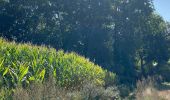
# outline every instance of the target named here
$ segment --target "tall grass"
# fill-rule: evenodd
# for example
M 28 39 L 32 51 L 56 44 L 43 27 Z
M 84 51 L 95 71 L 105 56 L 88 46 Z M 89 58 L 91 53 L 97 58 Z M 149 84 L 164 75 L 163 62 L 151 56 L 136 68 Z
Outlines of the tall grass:
M 168 100 L 163 97 L 159 95 L 159 92 L 157 88 L 156 87 L 156 82 L 154 78 L 148 77 L 147 79 L 143 79 L 138 81 L 137 84 L 136 95 L 136 99 L 139 100 Z
M 48 81 L 46 81 L 42 83 L 35 83 L 30 85 L 29 87 L 25 88 L 21 87 L 17 87 L 14 91 L 14 93 L 9 95 L 10 94 L 5 92 L 10 90 L 2 90 L 4 91 L 3 98 L 0 98 L 0 99 L 9 100 L 120 100 L 119 97 L 119 92 L 115 86 L 105 88 L 101 86 L 96 85 L 90 82 L 85 82 L 81 88 L 76 90 L 71 88 L 67 89 L 64 88 L 59 86 L 55 85 L 55 79 L 53 78 L 49 78 Z

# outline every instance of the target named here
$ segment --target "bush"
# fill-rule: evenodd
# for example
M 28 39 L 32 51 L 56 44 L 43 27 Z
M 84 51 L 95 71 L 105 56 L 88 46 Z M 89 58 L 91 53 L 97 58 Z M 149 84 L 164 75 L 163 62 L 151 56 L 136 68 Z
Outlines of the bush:
M 119 100 L 120 98 L 119 91 L 116 86 L 110 86 L 105 88 L 100 86 L 96 86 L 95 84 L 89 82 L 85 84 L 84 83 L 83 87 L 80 92 L 81 92 L 81 93 L 83 97 L 83 99 L 88 100 L 100 100 L 98 99 L 103 100 Z

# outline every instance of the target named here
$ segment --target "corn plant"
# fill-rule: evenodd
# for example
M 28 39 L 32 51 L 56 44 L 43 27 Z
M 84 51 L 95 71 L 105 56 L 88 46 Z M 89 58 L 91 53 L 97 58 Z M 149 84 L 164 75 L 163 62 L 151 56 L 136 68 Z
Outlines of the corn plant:
M 80 85 L 85 81 L 92 81 L 98 85 L 102 85 L 105 83 L 104 80 L 106 76 L 107 71 L 103 70 L 100 66 L 96 65 L 83 57 L 75 53 L 64 53 L 62 50 L 58 51 L 52 48 L 49 48 L 41 46 L 34 46 L 30 44 L 18 44 L 14 42 L 8 42 L 2 39 L 0 39 L 0 76 L 2 76 L 2 80 L 3 86 L 7 86 L 11 88 L 15 87 L 18 85 L 30 84 L 30 83 L 35 81 L 42 82 L 47 79 L 48 79 L 50 75 L 54 75 L 52 76 L 56 78 L 56 84 L 60 86 L 67 87 L 73 87 L 79 85 Z

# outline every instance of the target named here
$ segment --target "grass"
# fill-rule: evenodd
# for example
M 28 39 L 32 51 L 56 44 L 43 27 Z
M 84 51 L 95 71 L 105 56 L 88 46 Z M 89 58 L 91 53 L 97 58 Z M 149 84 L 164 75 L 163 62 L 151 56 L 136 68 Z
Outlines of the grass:
M 79 89 L 70 89 L 72 88 L 66 89 L 64 88 L 56 85 L 55 83 L 55 79 L 53 78 L 49 78 L 49 80 L 45 82 L 41 83 L 37 83 L 31 84 L 28 88 L 18 87 L 15 89 L 13 94 L 9 95 L 8 91 L 10 91 L 7 89 L 2 91 L 4 92 L 3 97 L 1 93 L 0 93 L 1 99 L 8 100 L 94 100 L 98 99 L 103 100 L 120 100 L 119 97 L 119 92 L 115 86 L 105 88 L 101 86 L 96 85 L 93 83 L 88 82 L 84 83 L 82 87 Z
M 166 93 L 162 94 L 161 92 L 157 87 L 158 83 L 157 85 L 155 80 L 153 79 L 155 78 L 150 78 L 150 76 L 148 79 L 144 79 L 137 82 L 137 87 L 135 95 L 137 100 L 169 100 L 170 98 L 167 98 L 168 94 L 164 94 Z

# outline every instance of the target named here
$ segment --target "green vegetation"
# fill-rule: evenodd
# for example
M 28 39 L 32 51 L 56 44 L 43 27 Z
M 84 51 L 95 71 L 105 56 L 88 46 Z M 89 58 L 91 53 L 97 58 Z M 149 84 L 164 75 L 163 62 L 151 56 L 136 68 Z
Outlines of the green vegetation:
M 44 84 L 47 84 L 50 77 L 54 78 L 55 83 L 55 87 L 65 89 L 69 95 L 71 93 L 67 90 L 72 90 L 81 94 L 80 97 L 84 95 L 84 90 L 88 94 L 84 97 L 95 98 L 104 98 L 104 95 L 100 96 L 106 92 L 112 93 L 113 91 L 108 87 L 116 85 L 118 89 L 116 93 L 120 92 L 120 96 L 124 98 L 128 97 L 137 99 L 143 97 L 142 93 L 145 93 L 145 89 L 143 89 L 142 80 L 151 77 L 155 78 L 155 83 L 160 85 L 164 82 L 170 82 L 170 23 L 165 21 L 161 16 L 156 13 L 153 4 L 153 0 L 0 0 L 0 37 L 12 42 L 8 42 L 0 38 L 0 89 L 2 97 L 22 97 L 17 94 L 13 94 L 15 90 L 24 95 L 33 95 L 28 92 L 36 90 L 29 88 L 35 84 L 42 84 L 42 93 L 40 97 L 44 94 Z M 136 97 L 131 95 L 135 90 L 140 90 L 136 93 Z M 91 92 L 85 90 L 91 90 L 90 87 L 94 87 Z M 138 86 L 138 81 L 141 81 L 142 84 Z M 91 84 L 86 87 L 86 83 L 90 83 Z M 153 91 L 160 91 L 156 89 Z M 156 93 L 152 95 L 158 95 Z
M 0 39 L 0 78 L 1 76 L 0 84 L 1 88 L 3 86 L 11 88 L 17 87 L 18 85 L 22 85 L 24 86 L 34 81 L 38 82 L 42 82 L 42 81 L 47 79 L 51 76 L 52 76 L 57 80 L 56 82 L 58 86 L 67 87 L 65 88 L 70 87 L 81 86 L 81 84 L 85 81 L 89 81 L 93 82 L 97 85 L 104 85 L 105 83 L 106 73 L 110 73 L 109 77 L 110 75 L 114 80 L 115 74 L 108 72 L 107 71 L 102 69 L 100 66 L 96 65 L 83 57 L 80 56 L 75 53 L 65 53 L 61 51 L 56 52 L 56 50 L 51 48 L 37 46 L 33 46 L 29 44 L 17 44 L 13 42 L 7 42 L 2 39 Z
M 169 26 L 170 26 L 168 22 L 165 22 L 161 16 L 155 13 L 153 4 L 153 0 L 90 0 L 92 1 L 84 0 L 70 0 L 66 1 L 60 0 L 36 0 L 32 1 L 14 0 L 1 0 L 0 5 L 0 36 L 1 36 L 9 40 L 13 40 L 17 42 L 30 42 L 37 45 L 49 45 L 57 50 L 61 49 L 66 52 L 75 52 L 85 57 L 104 68 L 117 74 L 119 78 L 121 84 L 132 85 L 132 86 L 136 84 L 137 80 L 143 77 L 158 75 L 165 75 L 164 79 L 168 80 L 169 76 L 165 73 L 169 73 L 169 71 L 164 73 L 163 70 L 169 68 L 162 68 L 167 65 L 167 61 L 169 60 L 169 46 L 170 41 L 169 34 L 170 33 Z

